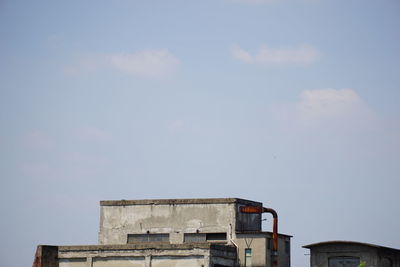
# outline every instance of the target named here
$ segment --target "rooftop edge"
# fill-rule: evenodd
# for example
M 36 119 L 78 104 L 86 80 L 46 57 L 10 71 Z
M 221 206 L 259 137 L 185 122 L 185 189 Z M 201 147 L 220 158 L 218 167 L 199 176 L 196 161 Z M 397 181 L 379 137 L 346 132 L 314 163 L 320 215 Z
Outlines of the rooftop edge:
M 368 243 L 359 242 L 355 241 L 337 240 L 332 240 L 334 241 L 326 241 L 314 243 L 307 245 L 301 247 L 310 249 L 313 247 L 319 246 L 322 245 L 341 244 L 347 244 L 360 245 L 378 248 L 385 249 L 395 250 L 400 252 L 400 249 L 393 248 L 389 247 L 382 246 Z
M 116 206 L 139 205 L 166 205 L 187 204 L 225 204 L 238 203 L 246 205 L 251 205 L 262 206 L 261 202 L 254 201 L 238 198 L 195 198 L 191 199 L 155 199 L 133 200 L 104 200 L 100 201 L 100 206 Z
M 135 250 L 158 249 L 173 249 L 171 250 L 180 249 L 192 249 L 196 248 L 203 249 L 214 249 L 219 250 L 221 249 L 231 251 L 229 250 L 236 251 L 235 247 L 223 244 L 201 243 L 182 244 L 152 243 L 143 243 L 139 244 L 125 244 L 103 245 L 77 245 L 61 246 L 57 246 L 59 252 L 87 251 L 95 251 L 99 250 L 103 251 L 112 250 Z

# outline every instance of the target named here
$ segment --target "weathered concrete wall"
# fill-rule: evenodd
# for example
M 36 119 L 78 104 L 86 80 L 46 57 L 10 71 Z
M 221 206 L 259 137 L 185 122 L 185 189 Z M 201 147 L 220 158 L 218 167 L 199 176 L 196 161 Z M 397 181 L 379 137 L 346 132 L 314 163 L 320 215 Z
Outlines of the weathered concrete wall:
M 265 235 L 255 234 L 242 234 L 238 235 L 236 240 L 235 238 L 235 242 L 239 248 L 238 255 L 239 253 L 239 260 L 240 266 L 245 266 L 245 249 L 248 248 L 252 249 L 252 266 L 255 267 L 262 266 L 266 266 L 267 240 Z
M 122 244 L 127 243 L 127 238 L 128 234 L 141 233 L 173 233 L 176 238 L 170 240 L 183 240 L 183 233 L 210 232 L 225 232 L 229 236 L 232 232 L 234 217 L 234 206 L 229 204 L 207 205 L 192 205 L 150 205 L 118 206 L 114 207 L 106 206 L 102 206 L 99 240 L 99 244 Z
M 149 257 L 146 266 L 146 259 L 143 257 L 114 256 L 106 257 L 92 258 L 90 264 L 90 260 L 84 259 L 84 261 L 79 261 L 72 259 L 60 259 L 60 267 L 145 267 L 149 266 L 154 267 L 199 267 L 207 265 L 206 262 L 206 258 L 203 256 L 193 256 L 179 257 L 171 256 L 153 257 Z
M 60 246 L 58 251 L 59 267 L 156 267 L 212 267 L 214 263 L 221 264 L 225 266 L 235 266 L 236 258 L 236 249 L 233 247 L 210 244 L 183 244 L 179 245 L 163 244 L 139 244 L 117 245 L 74 246 Z M 36 267 L 47 267 L 45 264 Z
M 87 265 L 89 265 L 88 261 L 87 263 L 87 258 L 86 257 L 84 258 L 75 258 L 59 259 L 59 267 L 92 267 Z
M 127 257 L 129 256 L 121 257 L 122 256 L 117 257 L 113 256 L 115 257 L 109 257 L 93 258 L 92 261 L 92 267 L 145 267 L 145 258 L 143 257 Z
M 204 257 L 204 256 L 181 257 L 174 257 L 168 256 L 170 257 L 152 257 L 151 262 L 151 267 L 181 267 L 196 266 L 200 267 L 203 266 L 208 265 L 208 263 Z
M 101 207 L 99 241 L 100 244 L 126 244 L 128 234 L 161 233 L 170 233 L 170 243 L 183 243 L 183 233 L 226 233 L 228 240 L 235 237 L 235 229 L 240 228 L 240 229 L 261 230 L 261 214 L 239 214 L 239 206 L 247 204 L 258 205 L 262 203 L 236 199 L 187 199 L 185 200 L 160 200 L 126 201 L 101 201 Z

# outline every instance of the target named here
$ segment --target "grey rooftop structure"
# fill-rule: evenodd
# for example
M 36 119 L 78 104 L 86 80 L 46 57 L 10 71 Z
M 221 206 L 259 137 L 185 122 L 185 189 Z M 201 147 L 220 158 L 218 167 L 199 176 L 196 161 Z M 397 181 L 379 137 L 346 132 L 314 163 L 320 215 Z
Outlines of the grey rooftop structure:
M 357 267 L 362 262 L 364 262 L 366 267 L 400 267 L 400 250 L 393 248 L 372 244 L 353 241 L 336 240 L 334 241 L 329 241 L 314 243 L 302 247 L 310 249 L 311 254 L 310 261 L 310 267 Z

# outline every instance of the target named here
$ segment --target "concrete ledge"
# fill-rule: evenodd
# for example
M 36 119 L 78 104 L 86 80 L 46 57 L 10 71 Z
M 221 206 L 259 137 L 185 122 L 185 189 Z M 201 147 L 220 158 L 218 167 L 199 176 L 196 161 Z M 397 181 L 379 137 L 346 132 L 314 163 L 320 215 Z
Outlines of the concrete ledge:
M 202 249 L 221 250 L 226 251 L 230 251 L 235 252 L 236 248 L 232 246 L 218 244 L 206 243 L 177 244 L 161 243 L 141 243 L 139 244 L 132 244 L 110 245 L 88 245 L 66 246 L 58 246 L 58 251 L 61 252 L 84 251 L 97 251 L 120 250 L 144 250 L 151 249 L 168 250 L 197 249 L 195 248 Z
M 116 206 L 139 205 L 164 205 L 185 204 L 228 204 L 237 203 L 245 205 L 249 205 L 262 206 L 262 203 L 238 198 L 203 198 L 201 199 L 157 199 L 135 200 L 106 200 L 100 201 L 100 206 Z
M 253 234 L 258 235 L 272 236 L 273 234 L 273 232 L 267 231 L 236 231 L 236 234 L 239 235 L 249 235 Z M 278 236 L 287 237 L 292 238 L 294 236 L 290 235 L 281 233 L 278 233 Z

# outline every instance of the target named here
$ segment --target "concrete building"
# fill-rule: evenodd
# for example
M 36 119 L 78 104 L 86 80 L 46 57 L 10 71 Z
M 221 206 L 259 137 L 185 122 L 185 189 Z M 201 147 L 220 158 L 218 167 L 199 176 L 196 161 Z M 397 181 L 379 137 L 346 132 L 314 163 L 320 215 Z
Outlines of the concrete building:
M 173 199 L 101 201 L 99 241 L 99 245 L 87 246 L 38 246 L 34 267 L 48 266 L 75 267 L 98 267 L 102 266 L 119 267 L 137 266 L 150 267 L 179 267 L 187 266 L 212 267 L 235 266 L 258 267 L 276 266 L 283 267 L 290 267 L 290 235 L 277 234 L 277 215 L 274 210 L 262 207 L 262 203 L 258 202 L 235 198 L 220 198 L 216 199 Z M 269 212 L 273 214 L 274 220 L 274 232 L 263 232 L 261 225 L 261 212 Z M 42 262 L 51 262 L 55 265 L 43 265 Z
M 371 244 L 349 241 L 329 241 L 325 242 L 316 243 L 304 246 L 302 247 L 310 249 L 310 267 L 357 267 L 362 262 L 364 262 L 366 267 L 400 267 L 400 250 Z
M 236 249 L 232 247 L 209 243 L 189 244 L 176 244 L 149 243 L 145 244 L 102 245 L 74 246 L 38 246 L 33 266 L 48 267 L 150 267 L 183 267 L 212 266 L 216 267 L 231 266 L 235 266 L 236 262 Z

